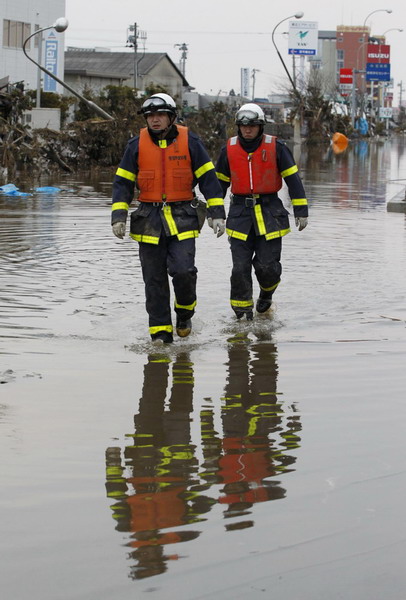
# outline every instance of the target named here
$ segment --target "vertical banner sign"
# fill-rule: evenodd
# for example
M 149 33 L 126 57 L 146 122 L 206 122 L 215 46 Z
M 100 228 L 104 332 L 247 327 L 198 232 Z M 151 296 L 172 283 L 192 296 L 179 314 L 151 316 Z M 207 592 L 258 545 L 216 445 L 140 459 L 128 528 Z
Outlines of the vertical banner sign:
M 45 68 L 51 73 L 57 75 L 58 59 L 58 41 L 54 32 L 51 32 L 48 36 L 46 40 L 45 47 Z M 44 84 L 43 88 L 45 92 L 56 92 L 57 87 L 57 82 L 53 78 L 46 74 L 45 73 Z
M 368 44 L 367 49 L 366 78 L 367 81 L 390 81 L 390 46 L 385 44 Z
M 241 68 L 241 96 L 249 98 L 250 96 L 249 87 L 250 81 L 250 69 L 248 68 Z
M 289 46 L 289 54 L 308 55 L 314 55 L 317 53 L 318 45 L 318 22 L 302 21 L 289 21 L 289 38 L 288 42 Z
M 353 73 L 351 68 L 340 68 L 339 85 L 340 92 L 342 96 L 347 96 L 351 92 L 353 83 Z

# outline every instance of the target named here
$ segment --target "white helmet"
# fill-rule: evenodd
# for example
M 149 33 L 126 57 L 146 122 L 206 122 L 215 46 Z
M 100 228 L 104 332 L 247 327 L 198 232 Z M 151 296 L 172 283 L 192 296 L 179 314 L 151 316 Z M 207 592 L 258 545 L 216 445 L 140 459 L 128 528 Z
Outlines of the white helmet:
M 139 112 L 139 114 L 146 116 L 155 112 L 167 112 L 175 116 L 176 116 L 177 112 L 176 104 L 172 97 L 165 93 L 159 93 L 152 95 L 149 99 L 145 100 Z
M 253 103 L 247 103 L 240 107 L 235 116 L 235 121 L 237 125 L 261 125 L 265 124 L 265 116 L 263 111 L 261 107 Z

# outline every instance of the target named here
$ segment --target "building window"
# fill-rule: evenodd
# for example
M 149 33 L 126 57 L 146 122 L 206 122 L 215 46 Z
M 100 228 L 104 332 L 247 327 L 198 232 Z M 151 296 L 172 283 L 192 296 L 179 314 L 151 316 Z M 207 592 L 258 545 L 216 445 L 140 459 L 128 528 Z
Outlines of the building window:
M 31 31 L 31 24 L 22 22 L 3 19 L 3 47 L 22 48 L 24 40 L 30 35 Z M 30 47 L 30 42 L 28 42 L 26 46 L 28 50 Z

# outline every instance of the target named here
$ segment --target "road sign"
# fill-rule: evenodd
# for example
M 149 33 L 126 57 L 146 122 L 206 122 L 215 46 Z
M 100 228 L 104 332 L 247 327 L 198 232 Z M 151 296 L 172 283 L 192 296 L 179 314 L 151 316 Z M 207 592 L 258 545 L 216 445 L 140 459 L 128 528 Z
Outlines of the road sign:
M 366 81 L 390 81 L 390 63 L 366 63 Z
M 300 21 L 289 21 L 289 54 L 304 55 L 315 55 L 318 47 L 318 22 Z

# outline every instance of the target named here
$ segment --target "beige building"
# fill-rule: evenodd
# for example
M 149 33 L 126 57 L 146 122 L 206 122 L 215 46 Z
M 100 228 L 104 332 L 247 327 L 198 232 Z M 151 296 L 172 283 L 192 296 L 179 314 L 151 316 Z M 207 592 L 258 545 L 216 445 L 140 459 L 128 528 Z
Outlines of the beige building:
M 107 85 L 118 85 L 129 86 L 143 92 L 148 85 L 153 84 L 165 87 L 172 96 L 182 98 L 184 88 L 189 88 L 188 83 L 181 72 L 166 53 L 147 53 L 135 56 L 134 52 L 113 52 L 102 49 L 94 49 L 72 48 L 68 47 L 65 53 L 65 82 L 81 94 L 86 87 L 98 92 Z

